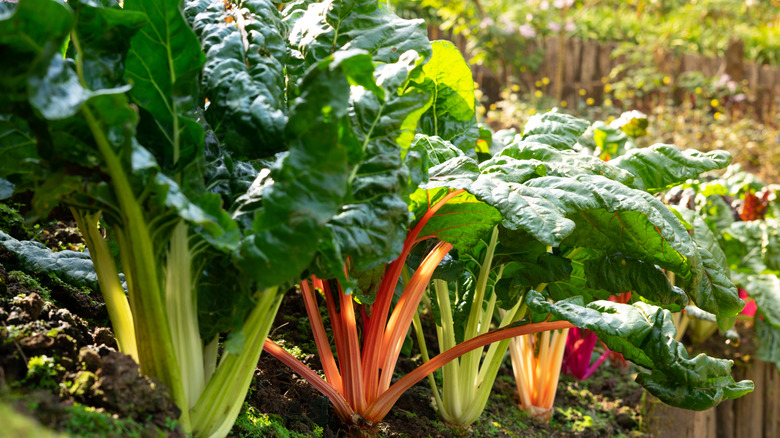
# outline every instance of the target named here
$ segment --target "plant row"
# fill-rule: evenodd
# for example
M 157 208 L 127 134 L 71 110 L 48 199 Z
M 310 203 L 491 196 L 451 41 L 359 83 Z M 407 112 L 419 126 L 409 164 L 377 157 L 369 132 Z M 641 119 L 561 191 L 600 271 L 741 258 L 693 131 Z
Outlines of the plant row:
M 357 430 L 373 430 L 405 390 L 443 366 L 443 387 L 435 392 L 440 413 L 451 424 L 470 424 L 482 410 L 511 337 L 578 327 L 591 330 L 611 349 L 642 368 L 636 381 L 667 404 L 701 410 L 752 391 L 752 382 L 731 379 L 731 361 L 701 355 L 691 358 L 677 340 L 671 312 L 691 303 L 714 315 L 720 329 L 729 329 L 744 305 L 712 247 L 688 227 L 685 217 L 652 195 L 731 162 L 728 153 L 683 151 L 669 144 L 631 150 L 605 163 L 593 151 L 626 146 L 620 130 L 555 112 L 532 117 L 520 133 L 493 133 L 477 124 L 472 75 L 460 52 L 449 42 L 429 42 L 423 20 L 403 20 L 375 1 L 299 1 L 280 6 L 267 0 L 234 3 L 219 1 L 127 0 L 121 7 L 110 0 L 23 0 L 0 4 L 0 62 L 9 67 L 0 73 L 0 146 L 0 196 L 31 190 L 35 220 L 59 204 L 70 208 L 86 241 L 91 267 L 83 270 L 85 259 L 62 250 L 50 266 L 96 283 L 103 295 L 121 351 L 137 359 L 143 373 L 161 380 L 182 412 L 179 421 L 184 431 L 197 436 L 227 436 L 240 410 L 262 349 L 283 361 L 328 396 L 342 419 Z M 325 376 L 321 378 L 266 338 L 284 292 L 297 285 L 306 306 Z M 430 308 L 436 320 L 440 354 L 397 381 L 392 377 L 407 333 L 416 324 L 421 301 Z M 632 291 L 629 303 L 609 301 L 607 297 Z M 3 238 L 5 247 L 25 245 Z M 331 322 L 332 339 L 323 321 Z

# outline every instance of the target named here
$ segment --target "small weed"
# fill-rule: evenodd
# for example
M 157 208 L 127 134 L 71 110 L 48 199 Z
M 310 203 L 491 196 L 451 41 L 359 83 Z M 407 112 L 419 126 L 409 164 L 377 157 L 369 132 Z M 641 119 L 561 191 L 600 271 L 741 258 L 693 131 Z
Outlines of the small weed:
M 39 294 L 45 301 L 51 301 L 51 291 L 40 283 L 37 279 L 21 271 L 10 271 L 8 274 L 8 279 L 16 282 L 23 287 Z

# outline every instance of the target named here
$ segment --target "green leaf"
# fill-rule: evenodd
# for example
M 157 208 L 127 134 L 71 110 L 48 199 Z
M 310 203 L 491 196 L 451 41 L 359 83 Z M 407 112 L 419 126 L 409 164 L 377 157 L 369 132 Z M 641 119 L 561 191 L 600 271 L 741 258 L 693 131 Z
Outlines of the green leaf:
M 634 176 L 630 173 L 614 166 L 596 157 L 586 155 L 570 150 L 560 150 L 545 144 L 523 141 L 517 141 L 510 144 L 498 153 L 498 155 L 511 157 L 520 160 L 537 160 L 544 163 L 547 168 L 547 176 L 573 176 L 582 174 L 601 175 L 605 177 L 628 185 L 634 180 Z
M 430 92 L 433 96 L 433 103 L 420 120 L 419 132 L 439 137 L 450 142 L 460 149 L 467 150 L 474 148 L 479 137 L 479 131 L 476 121 L 474 83 L 470 69 L 459 50 L 450 41 L 437 41 L 432 43 L 433 55 L 423 68 L 425 79 L 419 87 Z
M 586 285 L 591 288 L 603 289 L 615 295 L 631 291 L 640 295 L 656 305 L 671 306 L 675 311 L 679 311 L 688 303 L 688 299 L 683 290 L 672 285 L 664 272 L 660 269 L 649 263 L 624 257 L 618 254 L 611 254 L 595 259 L 589 259 L 585 261 Z
M 325 59 L 343 47 L 366 50 L 375 62 L 396 63 L 400 56 L 410 50 L 416 51 L 425 61 L 431 57 L 431 47 L 427 37 L 427 28 L 424 20 L 406 20 L 400 18 L 388 10 L 387 6 L 374 0 L 351 0 L 347 1 L 328 1 L 316 3 L 310 3 L 305 11 L 294 16 L 290 34 L 290 43 L 299 50 L 308 64 Z
M 20 241 L 0 231 L 0 245 L 6 250 L 16 255 L 21 266 L 27 270 L 44 275 L 54 275 L 64 282 L 76 286 L 86 286 L 96 291 L 100 290 L 92 261 L 88 253 L 65 250 L 53 252 L 41 243 L 33 241 Z
M 538 292 L 529 291 L 525 302 L 538 318 L 550 313 L 556 318 L 568 320 L 578 327 L 593 330 L 610 350 L 621 353 L 626 359 L 648 369 L 650 373 L 640 372 L 636 379 L 638 383 L 664 402 L 673 406 L 696 410 L 702 410 L 712 407 L 725 400 L 742 396 L 754 389 L 751 381 L 734 382 L 731 376 L 732 360 L 715 359 L 702 354 L 690 359 L 684 345 L 674 340 L 676 329 L 670 312 L 641 302 L 629 305 L 605 301 L 593 302 L 584 307 L 573 300 L 549 304 Z
M 201 126 L 194 119 L 194 110 L 198 102 L 198 76 L 205 59 L 197 39 L 182 15 L 179 0 L 126 0 L 124 10 L 146 13 L 149 22 L 131 39 L 125 70 L 125 80 L 134 85 L 130 95 L 148 113 L 141 113 L 143 142 L 157 158 L 159 164 L 164 169 L 189 165 L 195 157 L 202 153 L 203 134 Z
M 75 114 L 86 98 L 85 91 L 80 86 L 74 70 L 62 57 L 59 52 L 73 26 L 74 20 L 73 12 L 64 2 L 56 0 L 23 0 L 11 11 L 5 10 L 0 16 L 0 62 L 4 67 L 0 73 L 0 108 L 5 109 L 10 103 L 27 101 L 29 96 L 38 111 L 48 118 L 63 118 Z M 48 83 L 47 78 L 57 80 Z
M 698 177 L 701 173 L 712 170 L 725 168 L 731 162 L 731 155 L 724 151 L 715 151 L 704 153 L 693 150 L 681 150 L 673 145 L 657 144 L 648 148 L 634 149 L 621 156 L 609 162 L 611 164 L 632 173 L 635 177 L 632 187 L 654 193 L 684 182 L 688 179 Z
M 585 132 L 590 124 L 586 121 L 575 117 L 552 110 L 546 113 L 536 114 L 530 117 L 523 130 L 522 140 L 528 142 L 535 142 L 545 144 L 553 147 L 557 149 L 565 150 L 572 149 L 579 139 L 581 135 Z
M 84 81 L 87 87 L 92 90 L 108 89 L 124 85 L 123 74 L 126 54 L 130 47 L 131 39 L 136 32 L 143 27 L 147 20 L 145 13 L 122 8 L 117 3 L 110 0 L 71 0 L 70 4 L 74 8 L 76 15 L 76 23 L 75 28 L 76 38 L 73 42 L 78 45 L 79 55 L 83 64 Z
M 224 140 L 223 145 L 239 159 L 250 158 L 266 158 L 284 149 L 286 144 L 285 129 L 287 122 L 287 90 L 285 67 L 290 58 L 290 51 L 286 42 L 286 33 L 281 14 L 271 1 L 263 0 L 242 2 L 241 8 L 227 9 L 220 0 L 191 0 L 186 3 L 185 13 L 200 41 L 207 58 L 201 78 L 202 94 L 210 102 L 205 113 L 208 120 L 218 136 Z M 227 26 L 228 19 L 235 24 Z

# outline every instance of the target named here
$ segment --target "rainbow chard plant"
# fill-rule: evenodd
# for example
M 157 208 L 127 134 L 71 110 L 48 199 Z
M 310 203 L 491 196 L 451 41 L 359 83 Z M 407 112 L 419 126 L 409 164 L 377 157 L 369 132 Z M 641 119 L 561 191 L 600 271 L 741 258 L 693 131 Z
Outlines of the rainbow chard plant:
M 722 278 L 722 267 L 700 261 L 706 250 L 697 246 L 674 213 L 647 193 L 685 180 L 701 172 L 725 166 L 730 159 L 723 153 L 702 154 L 663 145 L 631 153 L 629 160 L 609 162 L 573 151 L 590 124 L 565 114 L 553 112 L 530 118 L 522 135 L 501 139 L 505 146 L 493 157 L 479 164 L 444 142 L 426 141 L 430 149 L 436 151 L 429 181 L 422 186 L 428 199 L 435 199 L 456 188 L 465 192 L 449 202 L 429 223 L 429 229 L 448 229 L 438 238 L 453 244 L 466 272 L 460 279 L 437 277 L 431 289 L 430 306 L 435 318 L 441 351 L 490 331 L 494 317 L 501 328 L 534 313 L 525 299 L 532 290 L 554 301 L 580 296 L 585 304 L 633 290 L 644 300 L 677 311 L 690 299 L 720 311 L 725 325 L 734 322 L 732 317 L 742 305 L 732 284 Z M 484 356 L 478 349 L 443 367 L 441 392 L 430 377 L 440 415 L 450 424 L 467 427 L 483 410 L 499 366 L 509 345 L 508 341 L 492 345 Z M 525 340 L 514 341 L 516 349 L 512 354 L 524 408 L 535 413 L 550 413 L 567 334 L 558 334 L 527 335 Z M 686 291 L 673 286 L 657 266 L 664 266 L 686 278 Z M 418 329 L 418 338 L 425 359 L 428 353 Z M 679 169 L 659 175 L 659 170 L 667 167 Z
M 226 436 L 239 412 L 283 292 L 311 268 L 324 278 L 344 278 L 343 267 L 355 241 L 366 239 L 377 252 L 397 250 L 395 246 L 382 247 L 377 239 L 405 233 L 409 213 L 399 193 L 417 176 L 405 163 L 420 155 L 403 154 L 372 116 L 410 109 L 398 124 L 412 123 L 429 101 L 428 93 L 413 90 L 403 96 L 389 94 L 431 53 L 420 23 L 401 23 L 412 29 L 404 35 L 389 23 L 350 35 L 350 49 L 334 51 L 334 37 L 323 45 L 291 46 L 289 40 L 319 31 L 318 23 L 293 20 L 301 11 L 295 6 L 281 12 L 271 1 L 257 0 L 239 4 L 205 0 L 188 1 L 185 11 L 176 0 L 98 1 L 23 0 L 18 3 L 0 3 L 0 63 L 14 67 L 0 71 L 0 154 L 0 186 L 5 197 L 16 191 L 33 190 L 35 213 L 41 218 L 58 203 L 70 208 L 83 233 L 121 350 L 137 359 L 143 372 L 165 384 L 182 413 L 178 421 L 185 432 L 198 436 Z M 367 103 L 356 113 L 349 96 L 358 89 Z M 115 259 L 99 226 L 106 228 L 120 250 Z M 324 12 L 334 4 L 310 4 Z M 361 11 L 380 10 L 369 1 Z

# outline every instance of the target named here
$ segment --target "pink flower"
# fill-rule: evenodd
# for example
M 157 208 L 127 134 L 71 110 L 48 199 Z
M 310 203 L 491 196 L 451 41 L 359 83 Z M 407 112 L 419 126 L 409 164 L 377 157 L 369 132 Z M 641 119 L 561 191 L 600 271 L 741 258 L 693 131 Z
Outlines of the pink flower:
M 573 20 L 572 19 L 568 19 L 564 28 L 566 32 L 572 32 L 576 30 L 576 27 Z
M 524 24 L 518 27 L 519 34 L 524 38 L 528 38 L 526 39 L 532 38 L 536 36 L 536 32 L 533 27 L 528 24 Z
M 548 10 L 550 5 L 549 6 L 549 2 L 545 0 L 542 0 L 539 5 L 539 9 L 545 11 L 543 10 Z
M 494 25 L 496 23 L 491 18 L 487 17 L 482 20 L 479 26 L 481 29 L 485 29 L 486 28 Z
M 550 22 L 549 24 L 548 22 L 547 28 L 552 32 L 556 33 L 560 31 L 561 30 L 561 26 L 559 23 L 555 22 Z

